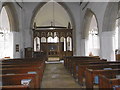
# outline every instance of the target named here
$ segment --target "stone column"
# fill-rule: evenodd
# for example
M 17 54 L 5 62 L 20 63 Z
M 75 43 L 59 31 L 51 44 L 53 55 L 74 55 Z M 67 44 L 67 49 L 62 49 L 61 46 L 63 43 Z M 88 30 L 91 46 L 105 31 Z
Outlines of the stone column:
M 74 44 L 74 40 L 73 43 L 74 45 L 75 43 L 74 48 L 75 52 L 74 56 L 80 56 L 80 51 L 81 47 L 80 49 L 81 45 L 81 39 L 80 32 L 76 31 L 76 40 Z
M 80 47 L 81 45 L 80 49 L 81 47 L 80 52 L 81 57 L 82 56 L 85 56 L 86 55 L 85 52 L 86 47 L 84 46 L 86 45 L 85 42 L 86 40 L 85 39 L 81 39 L 80 43 L 81 41 L 80 45 L 81 43 Z
M 114 32 L 113 31 L 110 31 L 106 32 L 102 32 L 100 36 L 100 55 L 102 59 L 107 59 L 109 61 L 115 61 L 115 55 L 114 42 Z
M 118 46 L 119 52 L 118 52 L 120 55 L 120 28 L 119 26 L 118 35 Z

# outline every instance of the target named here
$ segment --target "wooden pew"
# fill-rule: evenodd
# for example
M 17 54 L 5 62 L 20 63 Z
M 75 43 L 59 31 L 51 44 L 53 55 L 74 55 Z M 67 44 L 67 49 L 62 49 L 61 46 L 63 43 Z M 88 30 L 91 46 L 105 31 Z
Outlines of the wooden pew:
M 92 64 L 93 65 L 106 63 L 106 60 L 94 59 L 96 60 L 92 59 L 94 60 L 90 59 L 92 60 L 79 60 L 72 62 L 72 67 L 71 71 L 73 75 L 73 76 L 76 80 L 78 77 L 78 69 L 80 68 L 79 65 L 87 65 Z M 82 71 L 85 70 L 83 67 Z M 80 71 L 80 70 L 79 69 L 79 71 Z
M 64 65 L 67 69 L 67 67 L 69 63 L 69 61 L 71 61 L 72 59 L 76 59 L 87 58 L 85 59 L 89 58 L 92 58 L 101 59 L 97 56 L 92 56 L 94 57 L 86 56 L 67 56 L 65 57 L 64 58 Z
M 65 57 L 64 64 L 66 68 L 67 69 L 69 69 L 67 70 L 71 72 L 73 70 L 71 70 L 73 66 L 73 63 L 76 61 L 84 61 L 85 60 L 89 62 L 89 60 L 92 61 L 90 60 L 96 61 L 97 60 L 101 60 L 98 58 L 85 56 L 70 56 L 72 57 L 68 56 L 70 57 Z
M 19 89 L 20 88 L 24 87 L 26 89 L 26 88 L 36 88 L 36 80 L 37 78 L 35 78 L 36 77 L 35 74 L 15 74 L 15 75 L 1 75 L 0 78 L 2 78 L 2 89 L 9 88 L 10 87 L 12 88 L 15 87 Z M 23 85 L 21 84 L 21 80 L 27 80 L 30 79 L 31 80 L 30 83 L 27 84 L 27 83 L 23 83 Z M 12 86 L 14 86 L 12 87 Z M 17 87 L 18 86 L 18 87 Z
M 4 86 L 0 86 L 0 89 L 5 90 L 30 90 L 29 86 L 30 88 L 31 84 L 31 82 L 28 87 L 28 85 L 14 85 Z
M 27 71 L 36 70 L 34 71 L 38 70 L 37 72 L 38 74 L 34 76 L 38 78 L 35 80 L 36 84 L 35 88 L 39 88 L 40 84 L 39 82 L 38 84 L 38 81 L 41 82 L 39 81 L 43 79 L 41 78 L 43 74 L 45 66 L 45 64 L 44 60 L 39 60 L 40 58 L 35 60 L 34 61 L 32 57 L 32 59 L 28 58 L 30 59 L 25 60 L 27 59 L 20 59 L 6 60 L 2 61 L 2 65 L 1 63 L 3 70 L 2 71 L 5 75 L 7 72 L 8 75 L 12 73 L 14 73 L 16 74 L 14 75 L 19 74 L 27 73 Z M 7 88 L 7 86 L 3 86 L 3 88 Z M 27 74 L 28 76 L 30 75 L 28 74 Z M 21 86 L 19 85 L 18 85 L 19 87 Z
M 91 66 L 87 67 L 87 68 L 85 72 L 85 82 L 86 88 L 93 88 L 94 84 L 94 79 L 95 77 L 101 75 L 99 74 L 104 74 L 108 72 L 108 73 L 112 71 L 112 73 L 115 69 L 116 70 L 120 69 L 120 64 L 112 64 L 106 65 L 102 64 L 104 65 Z M 104 70 L 106 69 L 113 69 L 111 70 Z
M 40 83 L 41 85 L 40 81 L 41 82 L 43 76 L 43 72 L 42 67 L 40 68 L 41 67 L 35 68 L 29 68 L 31 67 L 27 68 L 25 67 L 23 68 L 18 67 L 16 68 L 2 69 L 2 74 L 9 74 L 7 75 L 12 74 L 18 74 L 22 73 L 20 74 L 24 73 L 28 74 L 33 73 L 36 75 L 37 79 L 36 83 L 37 81 L 36 86 L 37 84 L 36 88 L 40 88 Z
M 72 74 L 74 78 L 77 78 L 78 72 L 78 65 L 85 62 L 105 62 L 108 60 L 100 60 L 100 58 L 96 57 L 82 56 L 71 56 L 67 57 L 63 57 L 65 58 L 64 63 L 65 66 L 68 71 Z
M 85 76 L 86 67 L 87 68 L 93 67 L 94 68 L 92 69 L 101 67 L 101 65 L 109 65 L 116 64 L 120 64 L 120 62 L 116 62 L 112 61 L 114 62 L 110 61 L 112 62 L 88 62 L 80 64 L 79 63 L 78 70 L 78 74 L 77 72 L 78 76 L 78 80 L 79 84 L 83 85 L 83 81 Z
M 93 59 L 98 59 L 100 58 L 86 56 L 66 56 L 68 57 L 64 57 L 64 65 L 66 68 L 71 61 L 72 60 L 76 60 L 77 58 L 77 60 L 90 59 L 90 58 Z
M 45 66 L 45 61 L 43 60 L 37 59 L 39 60 L 34 60 L 34 57 L 33 60 L 20 59 L 16 60 L 12 59 L 14 60 L 6 60 L 1 63 L 3 64 L 0 64 L 1 65 L 4 67 L 4 65 L 9 66 L 7 67 L 12 66 L 13 66 L 13 67 L 17 65 L 18 66 L 19 65 L 23 65 L 23 66 L 27 65 L 25 66 L 32 65 L 33 67 L 36 66 L 36 68 L 38 64 L 38 66 L 41 65 L 42 62 Z
M 118 71 L 112 71 L 112 72 L 99 75 L 99 88 L 100 90 L 107 89 L 116 90 L 120 90 L 120 70 Z
M 5 69 L 7 68 L 1 70 L 2 74 L 3 75 L 16 74 L 35 74 L 37 79 L 36 80 L 37 84 L 36 82 L 36 88 L 40 88 L 40 83 L 41 85 L 40 81 L 41 83 L 43 75 L 42 66 L 41 68 L 37 67 L 39 68 L 35 67 L 37 68 L 32 68 L 28 67 L 30 68 L 9 68 Z
M 15 59 L 11 60 L 6 60 L 2 62 L 2 64 L 0 64 L 1 65 L 2 65 L 2 68 L 6 68 L 7 66 L 7 68 L 16 67 L 20 67 L 20 65 L 22 69 L 22 66 L 27 67 L 36 67 L 43 66 L 43 71 L 45 67 L 45 60 L 42 60 L 39 58 L 36 60 L 35 61 L 33 57 L 31 61 L 30 59 L 29 61 L 30 57 L 27 61 L 25 57 L 25 59 L 21 59 L 15 60 L 17 59 L 13 60 Z

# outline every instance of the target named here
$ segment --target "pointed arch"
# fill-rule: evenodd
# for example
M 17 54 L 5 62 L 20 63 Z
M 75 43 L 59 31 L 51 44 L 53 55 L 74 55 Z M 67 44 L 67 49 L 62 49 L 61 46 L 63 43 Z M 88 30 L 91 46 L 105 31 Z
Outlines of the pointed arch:
M 108 31 L 112 31 L 115 30 L 115 23 L 117 16 L 119 7 L 118 9 L 118 2 L 108 2 L 108 4 L 106 8 L 103 20 L 102 32 Z M 111 12 L 112 10 L 112 14 Z M 111 9 L 111 7 L 112 7 L 112 8 Z
M 3 7 L 2 8 L 2 9 L 0 13 L 0 58 L 9 57 L 9 58 L 13 58 L 13 36 L 11 32 L 11 23 L 9 17 L 8 12 L 5 6 Z
M 10 23 L 11 21 L 10 26 L 10 31 L 14 32 L 18 32 L 19 30 L 19 24 L 17 12 L 13 3 L 11 2 L 6 2 L 4 3 L 3 3 L 2 7 L 5 7 L 6 10 L 9 18 Z
M 81 34 L 83 39 L 89 38 L 88 37 L 89 33 L 89 29 L 91 21 L 91 20 L 94 14 L 97 24 L 98 31 L 99 33 L 98 20 L 95 13 L 90 9 L 88 8 L 86 11 L 84 18 L 83 25 L 83 27 L 82 34 Z
M 36 7 L 33 12 L 33 14 L 31 20 L 30 26 L 32 26 L 29 28 L 33 28 L 34 21 L 35 17 L 40 9 L 48 2 L 40 2 Z M 70 10 L 64 2 L 56 2 L 63 7 L 68 14 L 70 18 L 71 22 L 72 25 L 74 30 L 75 30 L 75 22 L 72 14 Z M 50 0 L 48 0 L 48 1 L 49 1 Z
M 99 34 L 98 21 L 96 16 L 95 13 L 88 8 L 86 11 L 84 18 L 83 25 L 82 35 L 82 39 L 85 39 L 85 55 L 88 55 L 86 56 L 91 55 L 97 56 L 95 55 L 99 56 L 100 44 L 100 42 L 98 34 Z

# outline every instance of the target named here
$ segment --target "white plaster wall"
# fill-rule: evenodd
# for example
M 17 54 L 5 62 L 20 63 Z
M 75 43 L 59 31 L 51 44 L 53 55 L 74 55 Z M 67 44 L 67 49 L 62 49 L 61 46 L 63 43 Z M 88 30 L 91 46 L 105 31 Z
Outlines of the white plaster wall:
M 73 18 L 75 22 L 74 21 L 75 25 L 76 26 L 72 26 L 76 28 L 73 28 L 76 30 L 73 30 L 73 38 L 74 36 L 73 41 L 73 48 L 74 52 L 73 50 L 75 56 L 81 55 L 80 54 L 80 13 L 79 6 L 80 8 L 79 3 L 69 3 L 71 2 L 67 3 L 66 4 L 70 10 L 73 16 Z
M 19 24 L 19 32 L 14 32 L 13 35 L 14 42 L 12 43 L 14 43 L 13 47 L 14 53 L 14 58 L 22 58 L 24 53 L 23 54 L 24 50 L 24 43 L 23 39 L 24 41 L 24 36 L 23 31 L 24 33 L 23 24 L 22 26 L 23 21 L 22 16 L 23 18 L 23 11 L 21 7 L 20 7 L 15 3 L 14 3 L 16 10 L 18 18 Z M 16 44 L 20 45 L 19 46 L 19 52 L 16 52 Z
M 118 37 L 119 37 L 118 40 L 118 48 L 120 51 L 120 29 L 119 27 L 118 34 L 119 32 Z M 119 51 L 119 53 L 120 53 L 120 52 Z
M 24 32 L 25 37 L 24 35 L 25 48 L 30 47 L 32 47 L 32 36 L 31 38 L 32 35 L 31 34 L 32 30 L 30 28 L 30 24 L 32 13 L 32 5 L 31 3 L 31 8 L 29 4 L 30 3 L 24 3 L 24 10 L 23 15 L 24 13 L 22 22 L 24 23 L 23 27 L 24 29 L 23 28 Z

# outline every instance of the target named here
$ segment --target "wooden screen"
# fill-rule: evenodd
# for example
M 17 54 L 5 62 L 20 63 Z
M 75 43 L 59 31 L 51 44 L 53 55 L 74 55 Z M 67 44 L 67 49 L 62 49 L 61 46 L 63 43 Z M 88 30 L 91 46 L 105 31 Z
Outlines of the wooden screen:
M 38 28 L 34 28 L 36 29 L 33 29 L 33 43 L 34 53 L 38 52 L 42 52 L 46 53 L 48 57 L 53 56 L 57 56 L 61 59 L 63 59 L 64 56 L 69 56 L 67 55 L 72 56 L 73 54 L 73 48 L 72 29 L 53 29 L 49 30 L 51 29 L 42 30 Z

